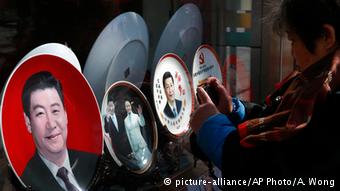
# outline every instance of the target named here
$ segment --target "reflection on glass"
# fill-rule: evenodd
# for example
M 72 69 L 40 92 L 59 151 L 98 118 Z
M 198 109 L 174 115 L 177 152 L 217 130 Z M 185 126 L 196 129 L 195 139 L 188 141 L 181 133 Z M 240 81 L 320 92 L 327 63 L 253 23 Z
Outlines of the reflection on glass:
M 226 54 L 227 58 L 226 62 L 227 66 L 227 78 L 228 86 L 231 93 L 231 94 L 243 99 L 244 100 L 250 101 L 251 99 L 251 91 L 252 93 L 251 84 L 251 48 L 247 47 L 226 47 Z

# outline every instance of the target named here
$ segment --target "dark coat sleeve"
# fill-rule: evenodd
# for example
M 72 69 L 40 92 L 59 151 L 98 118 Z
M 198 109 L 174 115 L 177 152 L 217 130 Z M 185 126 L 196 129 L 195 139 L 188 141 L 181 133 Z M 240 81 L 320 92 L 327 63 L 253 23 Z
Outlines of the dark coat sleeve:
M 291 176 L 308 177 L 316 177 L 332 179 L 338 179 L 340 170 L 340 150 L 337 145 L 340 145 L 340 140 L 339 138 L 340 132 L 338 116 L 337 108 L 340 108 L 340 92 L 337 92 L 329 94 L 324 102 L 315 105 L 314 111 L 311 120 L 305 128 L 295 136 L 287 140 L 277 143 L 270 143 L 252 148 L 245 148 L 240 146 L 239 139 L 237 134 L 228 136 L 224 143 L 222 161 L 222 169 L 223 177 L 257 177 L 261 176 L 272 177 L 287 177 Z

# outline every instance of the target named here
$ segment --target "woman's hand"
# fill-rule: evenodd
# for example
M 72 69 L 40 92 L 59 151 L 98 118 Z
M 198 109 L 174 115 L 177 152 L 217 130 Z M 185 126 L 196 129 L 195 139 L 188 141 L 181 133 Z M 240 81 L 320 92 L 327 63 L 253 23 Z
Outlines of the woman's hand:
M 142 109 L 141 105 L 138 105 L 137 111 L 140 116 L 142 113 Z
M 232 98 L 227 90 L 223 85 L 217 78 L 213 77 L 209 77 L 207 80 L 207 84 L 213 88 L 218 94 L 218 97 L 219 101 L 217 106 L 216 106 L 219 111 L 220 112 L 226 115 L 227 115 L 232 112 L 233 109 Z
M 203 88 L 199 87 L 198 86 L 197 91 L 198 95 L 200 100 L 201 100 L 201 104 L 197 107 L 193 113 L 192 113 L 190 121 L 190 125 L 194 132 L 197 133 L 202 126 L 203 124 L 210 116 L 220 113 L 212 101 L 209 96 Z

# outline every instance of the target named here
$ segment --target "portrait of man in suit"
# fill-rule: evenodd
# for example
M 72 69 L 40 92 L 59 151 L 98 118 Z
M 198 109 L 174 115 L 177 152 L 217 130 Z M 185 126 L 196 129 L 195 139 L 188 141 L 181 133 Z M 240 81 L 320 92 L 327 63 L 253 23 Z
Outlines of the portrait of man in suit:
M 35 145 L 35 153 L 26 166 L 21 178 L 27 186 L 31 186 L 34 190 L 41 191 L 47 190 L 52 191 L 62 190 L 69 191 L 80 191 L 86 189 L 94 175 L 98 158 L 96 154 L 73 150 L 67 148 L 68 126 L 68 117 L 64 102 L 64 97 L 61 83 L 49 72 L 43 71 L 34 74 L 28 78 L 24 85 L 22 96 L 22 101 L 24 113 L 25 124 L 28 132 L 32 135 Z
M 119 114 L 116 111 L 116 105 L 114 101 L 112 100 L 108 100 L 106 109 L 106 113 L 104 121 L 104 128 L 106 133 L 108 133 L 110 138 L 112 147 L 114 152 L 118 158 L 121 162 L 125 162 L 129 160 L 129 154 L 132 152 L 127 139 L 126 130 L 125 132 L 123 117 Z
M 181 110 L 182 105 L 182 101 L 177 99 L 175 99 L 175 92 L 174 79 L 170 72 L 165 72 L 163 75 L 163 80 L 162 80 L 165 93 L 166 94 L 167 102 L 163 110 L 163 113 L 169 118 L 176 118 L 180 112 Z

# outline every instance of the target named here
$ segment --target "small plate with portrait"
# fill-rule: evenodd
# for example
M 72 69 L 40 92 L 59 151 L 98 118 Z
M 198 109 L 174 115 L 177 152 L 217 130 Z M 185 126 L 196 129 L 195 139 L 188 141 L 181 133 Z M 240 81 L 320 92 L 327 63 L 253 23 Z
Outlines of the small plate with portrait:
M 172 53 L 170 53 L 163 56 L 159 61 L 156 67 L 153 83 L 153 95 L 155 108 L 159 119 L 163 126 L 165 126 L 170 133 L 178 137 L 187 133 L 189 129 L 190 115 L 193 110 L 194 106 L 194 96 L 193 92 L 192 83 L 189 73 L 183 61 L 180 57 Z
M 150 105 L 143 93 L 134 85 L 132 83 L 125 81 L 118 81 L 109 87 L 104 96 L 101 109 L 104 131 L 104 140 L 110 154 L 119 167 L 123 165 L 131 172 L 138 174 L 144 174 L 151 166 L 155 159 L 158 140 L 156 122 Z

